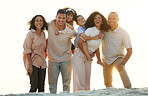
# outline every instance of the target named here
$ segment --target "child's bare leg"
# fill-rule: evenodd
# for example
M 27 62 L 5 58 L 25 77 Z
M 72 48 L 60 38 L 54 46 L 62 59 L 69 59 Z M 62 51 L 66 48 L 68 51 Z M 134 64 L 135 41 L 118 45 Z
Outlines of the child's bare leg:
M 90 55 L 88 51 L 87 44 L 87 43 L 80 38 L 77 44 L 80 49 L 85 55 L 87 59 L 87 60 L 92 61 L 93 61 L 93 60 Z
M 77 44 L 81 51 L 83 52 L 83 49 L 82 42 L 86 42 L 82 40 L 80 38 Z
M 86 56 L 87 60 L 92 61 L 93 61 L 93 60 L 90 55 L 88 51 L 87 44 L 86 42 L 83 42 L 82 45 L 84 53 Z

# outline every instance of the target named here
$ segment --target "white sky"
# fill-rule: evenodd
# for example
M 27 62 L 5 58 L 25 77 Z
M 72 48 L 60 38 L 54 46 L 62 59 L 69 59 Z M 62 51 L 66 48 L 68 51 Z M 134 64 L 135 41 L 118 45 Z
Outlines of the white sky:
M 148 42 L 148 34 L 147 30 L 148 14 L 147 10 L 148 8 L 146 0 L 0 0 L 0 17 L 1 21 L 0 25 L 1 30 L 0 41 L 1 46 L 0 51 L 0 56 L 1 60 L 0 67 L 0 94 L 11 93 L 27 93 L 29 89 L 29 79 L 25 74 L 25 70 L 23 64 L 23 43 L 29 27 L 27 24 L 35 15 L 40 14 L 44 16 L 47 21 L 49 21 L 55 18 L 58 9 L 66 7 L 70 7 L 76 10 L 78 14 L 82 15 L 86 18 L 94 11 L 98 11 L 104 15 L 107 19 L 107 15 L 112 11 L 116 11 L 119 15 L 119 24 L 126 30 L 127 30 L 131 38 L 132 43 L 133 47 L 133 52 L 132 56 L 128 62 L 126 66 L 127 71 L 132 83 L 132 86 L 137 88 L 142 87 L 148 87 L 148 74 L 147 76 L 148 70 L 147 71 L 148 66 L 147 63 L 148 45 L 147 40 Z M 96 64 L 94 59 L 92 67 L 91 90 L 96 89 L 101 89 L 105 88 L 103 81 L 102 67 Z M 115 88 L 123 87 L 122 83 L 119 77 L 119 74 L 115 71 L 114 75 L 114 79 L 113 83 Z M 62 91 L 61 78 L 58 85 L 58 92 Z M 48 81 L 46 76 L 46 85 L 45 92 L 49 92 L 48 87 Z M 72 93 L 72 86 L 71 91 Z

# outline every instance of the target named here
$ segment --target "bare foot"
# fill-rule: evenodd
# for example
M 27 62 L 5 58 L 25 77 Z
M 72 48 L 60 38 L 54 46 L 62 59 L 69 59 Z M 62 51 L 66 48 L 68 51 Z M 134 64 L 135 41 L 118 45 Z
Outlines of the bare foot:
M 97 61 L 97 64 L 100 64 L 101 66 L 105 66 L 104 65 L 101 61 Z

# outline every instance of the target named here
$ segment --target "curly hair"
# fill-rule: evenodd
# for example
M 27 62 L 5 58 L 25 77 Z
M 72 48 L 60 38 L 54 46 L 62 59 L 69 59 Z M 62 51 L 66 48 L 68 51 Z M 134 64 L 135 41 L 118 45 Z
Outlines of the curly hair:
M 34 25 L 35 21 L 35 20 L 38 16 L 42 18 L 43 20 L 43 28 L 42 26 L 41 30 L 48 30 L 48 26 L 46 21 L 44 17 L 41 15 L 37 15 L 33 17 L 31 21 L 28 22 L 29 26 L 30 24 L 29 30 L 33 29 L 36 30 L 36 26 Z
M 100 15 L 102 19 L 102 23 L 100 29 L 101 30 L 106 31 L 107 32 L 110 28 L 110 27 L 107 22 L 107 20 L 102 14 L 97 11 L 96 11 L 92 13 L 87 19 L 85 24 L 86 28 L 94 27 L 95 26 L 94 22 L 94 18 L 96 15 Z

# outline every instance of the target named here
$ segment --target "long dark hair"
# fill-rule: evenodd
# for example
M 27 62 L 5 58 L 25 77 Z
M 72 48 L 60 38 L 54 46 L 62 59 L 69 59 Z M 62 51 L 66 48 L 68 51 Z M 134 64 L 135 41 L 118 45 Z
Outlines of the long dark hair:
M 30 24 L 29 30 L 33 29 L 36 30 L 36 26 L 34 25 L 35 21 L 35 20 L 38 16 L 42 18 L 43 20 L 43 28 L 42 26 L 41 30 L 48 30 L 47 22 L 46 22 L 45 18 L 41 15 L 37 15 L 33 17 L 31 21 L 28 22 L 29 26 Z
M 103 30 L 107 32 L 110 28 L 110 26 L 108 24 L 106 19 L 102 14 L 97 11 L 96 11 L 92 13 L 87 19 L 85 24 L 86 28 L 94 27 L 95 26 L 94 21 L 94 17 L 99 14 L 101 16 L 102 20 L 102 24 L 101 25 L 100 30 Z

